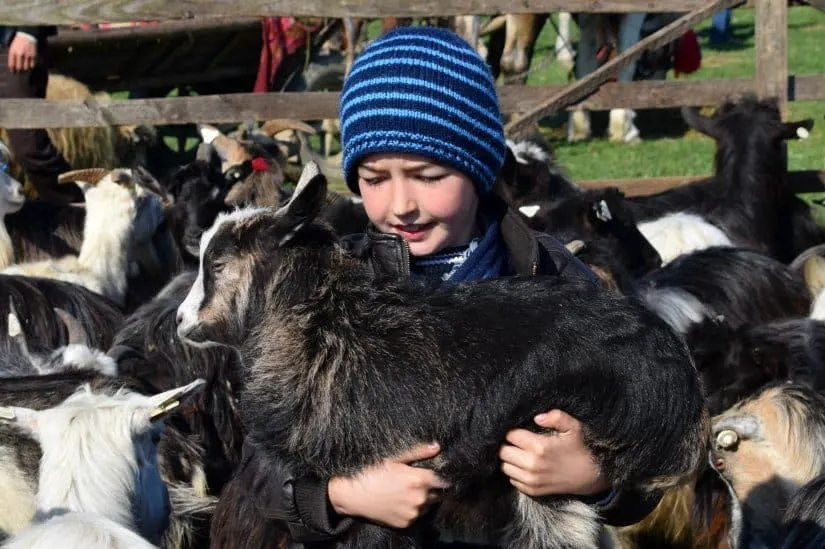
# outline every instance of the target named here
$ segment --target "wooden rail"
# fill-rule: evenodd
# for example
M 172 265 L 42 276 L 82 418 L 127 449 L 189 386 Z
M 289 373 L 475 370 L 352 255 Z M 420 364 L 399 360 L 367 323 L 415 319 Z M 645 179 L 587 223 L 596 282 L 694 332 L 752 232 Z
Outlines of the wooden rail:
M 486 15 L 504 13 L 537 13 L 567 11 L 572 12 L 684 12 L 699 8 L 706 4 L 706 0 L 518 0 L 384 0 L 371 2 L 360 0 L 99 0 L 4 0 L 0 13 L 0 25 L 28 25 L 94 23 L 146 20 L 161 20 L 224 17 L 229 13 L 234 17 L 282 16 L 317 17 L 419 17 L 465 15 Z
M 195 122 L 229 123 L 247 120 L 262 120 L 278 118 L 292 118 L 302 120 L 316 120 L 337 117 L 339 92 L 285 92 L 264 94 L 249 93 L 184 97 L 101 101 L 93 100 L 64 100 L 8 99 L 0 101 L 0 128 L 72 127 L 139 124 L 166 125 L 188 124 Z M 646 81 L 623 84 L 609 83 L 579 104 L 587 109 L 604 110 L 618 106 L 637 109 L 670 108 L 685 106 L 717 105 L 727 100 L 758 92 L 755 79 L 715 79 L 703 81 L 678 81 L 674 82 Z M 541 85 L 529 86 L 511 85 L 498 88 L 503 112 L 518 113 L 539 105 L 546 97 L 557 95 L 569 87 L 562 85 Z M 792 100 L 825 100 L 825 75 L 806 76 L 791 76 L 787 85 Z

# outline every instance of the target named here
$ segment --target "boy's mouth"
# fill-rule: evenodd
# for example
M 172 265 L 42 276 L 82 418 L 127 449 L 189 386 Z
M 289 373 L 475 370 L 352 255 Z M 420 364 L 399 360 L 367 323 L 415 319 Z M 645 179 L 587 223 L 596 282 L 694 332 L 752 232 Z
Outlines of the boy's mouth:
M 431 223 L 400 225 L 392 225 L 393 228 L 402 236 L 408 240 L 420 239 L 426 236 L 427 232 L 435 226 L 435 222 L 429 222 Z

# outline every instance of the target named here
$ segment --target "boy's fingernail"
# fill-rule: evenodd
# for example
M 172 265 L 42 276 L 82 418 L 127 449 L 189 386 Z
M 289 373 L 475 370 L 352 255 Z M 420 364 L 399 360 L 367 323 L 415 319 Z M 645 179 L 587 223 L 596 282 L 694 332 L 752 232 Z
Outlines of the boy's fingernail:
M 429 445 L 429 447 L 435 450 L 435 449 L 439 449 L 439 443 L 435 442 L 431 442 Z
M 546 414 L 540 414 L 536 416 L 535 416 L 534 420 L 537 422 L 540 422 L 545 420 L 547 416 Z

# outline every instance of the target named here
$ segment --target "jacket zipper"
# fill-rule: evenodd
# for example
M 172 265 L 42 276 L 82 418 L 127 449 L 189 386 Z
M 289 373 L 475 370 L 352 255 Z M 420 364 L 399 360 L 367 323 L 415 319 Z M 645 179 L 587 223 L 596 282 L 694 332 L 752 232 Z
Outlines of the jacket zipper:
M 408 242 L 405 239 L 401 238 L 401 242 L 404 253 L 402 258 L 404 269 L 403 275 L 406 277 L 410 277 L 410 250 Z

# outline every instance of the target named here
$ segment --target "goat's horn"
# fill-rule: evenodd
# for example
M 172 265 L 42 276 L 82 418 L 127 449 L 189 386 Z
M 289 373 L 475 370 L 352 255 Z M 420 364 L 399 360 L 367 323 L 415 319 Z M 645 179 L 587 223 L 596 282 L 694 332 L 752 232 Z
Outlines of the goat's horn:
M 299 120 L 285 119 L 274 119 L 266 122 L 261 126 L 260 131 L 271 137 L 284 130 L 289 129 L 309 134 L 317 134 L 315 128 Z
M 74 170 L 62 173 L 58 177 L 58 183 L 63 184 L 61 183 L 81 182 L 91 184 L 95 184 L 102 180 L 111 170 L 103 168 L 90 168 L 86 169 Z
M 89 340 L 87 332 L 77 318 L 60 308 L 53 308 L 54 312 L 60 317 L 67 329 L 68 333 L 69 344 L 79 344 L 88 345 Z
M 574 240 L 564 245 L 573 255 L 577 255 L 579 252 L 585 248 L 585 243 L 580 240 Z
M 721 448 L 726 449 L 731 447 L 735 445 L 738 440 L 738 436 L 736 432 L 732 430 L 724 430 L 719 432 L 716 438 L 717 445 Z

